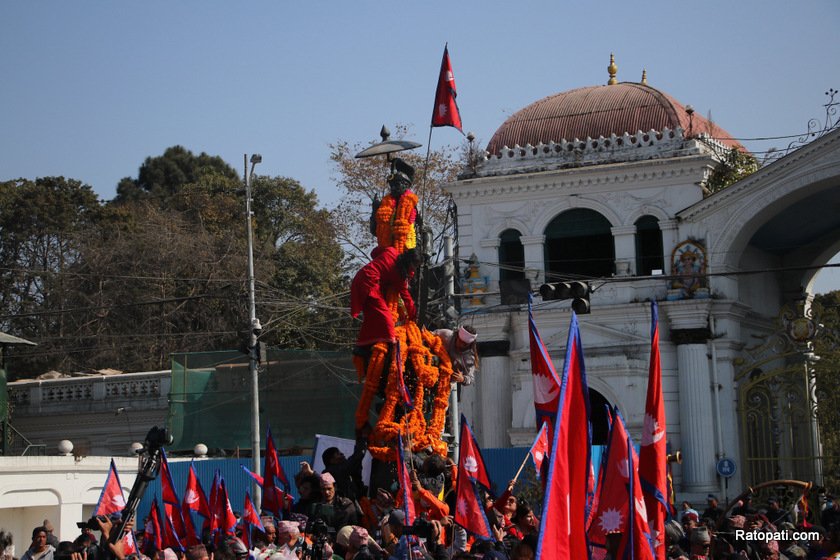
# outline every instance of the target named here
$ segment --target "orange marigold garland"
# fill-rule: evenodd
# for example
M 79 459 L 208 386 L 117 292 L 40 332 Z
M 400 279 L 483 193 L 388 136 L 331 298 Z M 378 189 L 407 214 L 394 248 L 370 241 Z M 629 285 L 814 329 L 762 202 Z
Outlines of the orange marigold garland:
M 387 380 L 384 402 L 370 437 L 369 450 L 374 457 L 383 460 L 394 460 L 396 456 L 395 446 L 397 435 L 401 433 L 410 435 L 413 451 L 430 447 L 435 453 L 446 455 L 448 445 L 440 439 L 445 425 L 451 387 L 450 380 L 452 373 L 451 362 L 439 337 L 426 330 L 421 330 L 413 321 L 395 329 L 401 349 L 400 355 L 405 361 L 403 366 L 414 404 L 414 409 L 406 413 L 401 404 L 397 377 L 398 373 L 394 352 L 387 366 Z M 364 406 L 364 411 L 357 411 L 357 427 L 362 419 L 366 421 L 372 399 L 376 392 L 386 365 L 383 360 L 374 362 L 373 356 L 368 371 L 360 409 Z M 424 415 L 424 400 L 428 391 L 433 391 L 435 396 L 428 411 Z M 437 366 L 433 362 L 433 356 L 437 358 Z
M 386 195 L 381 202 L 375 214 L 376 218 L 376 235 L 379 247 L 393 246 L 401 253 L 406 249 L 413 249 L 416 245 L 416 233 L 414 227 L 418 197 L 412 191 L 406 191 L 399 199 L 398 206 L 390 194 Z

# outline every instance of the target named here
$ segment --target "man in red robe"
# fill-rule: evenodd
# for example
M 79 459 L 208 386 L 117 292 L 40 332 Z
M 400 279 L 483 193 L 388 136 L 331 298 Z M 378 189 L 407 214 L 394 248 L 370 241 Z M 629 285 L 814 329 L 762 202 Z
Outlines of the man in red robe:
M 363 319 L 356 343 L 356 347 L 365 347 L 380 342 L 395 342 L 395 322 L 386 302 L 386 294 L 391 290 L 398 290 L 407 320 L 413 321 L 416 317 L 415 305 L 408 289 L 408 281 L 413 277 L 415 269 L 422 263 L 422 255 L 418 249 L 407 250 L 400 255 L 394 247 L 376 248 L 373 253 L 373 260 L 362 268 L 355 276 L 351 284 L 351 315 L 355 318 L 362 312 Z

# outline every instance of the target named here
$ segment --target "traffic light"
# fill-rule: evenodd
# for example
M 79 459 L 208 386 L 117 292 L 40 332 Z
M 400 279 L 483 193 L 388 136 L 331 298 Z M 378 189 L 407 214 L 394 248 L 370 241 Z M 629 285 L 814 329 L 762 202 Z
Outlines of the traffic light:
M 578 314 L 586 314 L 590 313 L 590 295 L 591 289 L 588 283 L 580 281 L 574 281 L 572 282 L 566 282 L 548 283 L 544 284 L 540 287 L 539 291 L 544 301 L 572 299 L 572 309 Z

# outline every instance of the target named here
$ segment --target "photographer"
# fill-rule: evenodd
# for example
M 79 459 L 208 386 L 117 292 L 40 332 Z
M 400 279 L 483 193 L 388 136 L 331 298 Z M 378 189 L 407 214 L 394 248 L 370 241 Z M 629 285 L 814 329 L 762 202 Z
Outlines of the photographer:
M 308 513 L 309 520 L 323 520 L 329 528 L 336 532 L 345 525 L 357 525 L 359 520 L 359 514 L 354 502 L 337 494 L 334 477 L 330 473 L 326 472 L 320 476 L 320 485 L 322 498 L 321 502 L 312 505 Z

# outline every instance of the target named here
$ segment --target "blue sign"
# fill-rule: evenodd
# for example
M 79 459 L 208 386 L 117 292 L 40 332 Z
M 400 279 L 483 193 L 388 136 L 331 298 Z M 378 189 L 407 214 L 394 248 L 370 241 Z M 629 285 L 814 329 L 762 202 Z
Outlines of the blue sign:
M 717 473 L 721 476 L 725 478 L 730 478 L 735 474 L 736 470 L 736 463 L 730 458 L 725 457 L 720 459 L 717 463 L 716 467 Z

